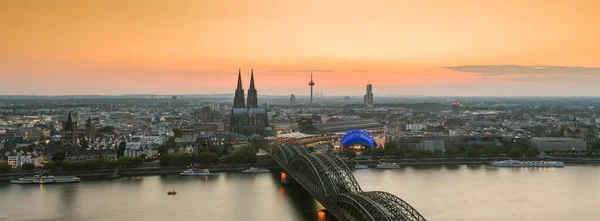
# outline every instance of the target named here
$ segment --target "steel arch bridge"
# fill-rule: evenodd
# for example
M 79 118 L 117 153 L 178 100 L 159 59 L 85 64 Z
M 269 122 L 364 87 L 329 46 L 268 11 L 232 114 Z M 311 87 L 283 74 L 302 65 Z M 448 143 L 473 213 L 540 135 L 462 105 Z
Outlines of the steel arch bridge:
M 332 154 L 309 154 L 306 149 L 298 145 L 293 144 L 274 146 L 270 151 L 273 159 L 292 177 L 325 207 L 327 211 L 339 220 L 358 221 L 426 221 L 426 219 L 415 209 L 406 202 L 398 197 L 389 193 L 378 191 L 364 192 L 344 162 L 339 158 Z

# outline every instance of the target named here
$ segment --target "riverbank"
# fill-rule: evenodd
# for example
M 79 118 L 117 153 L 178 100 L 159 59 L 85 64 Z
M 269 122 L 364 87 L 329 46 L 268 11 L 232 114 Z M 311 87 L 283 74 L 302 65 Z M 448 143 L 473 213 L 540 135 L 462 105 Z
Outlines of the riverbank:
M 367 159 L 363 160 L 357 159 L 356 161 L 352 160 L 346 160 L 346 164 L 349 166 L 353 166 L 357 162 L 364 165 L 373 166 L 377 165 L 380 161 L 392 163 L 395 163 L 402 166 L 415 165 L 443 165 L 456 164 L 460 165 L 467 164 L 489 164 L 493 161 L 504 160 L 508 160 L 510 159 L 524 161 L 561 161 L 567 165 L 582 164 L 600 164 L 600 159 L 571 158 L 524 158 L 513 158 L 499 157 L 495 158 L 489 157 L 484 157 L 480 158 L 433 158 L 411 159 Z
M 353 168 L 356 162 L 369 166 L 374 167 L 381 161 L 395 163 L 401 166 L 428 165 L 461 165 L 488 164 L 492 161 L 499 160 L 506 160 L 510 158 L 434 158 L 412 159 L 370 159 L 344 160 L 349 168 Z M 118 174 L 122 177 L 154 175 L 176 175 L 188 168 L 184 166 L 178 167 L 151 167 L 129 168 L 120 169 Z M 240 172 L 250 167 L 254 167 L 265 168 L 273 170 L 281 169 L 282 168 L 273 161 L 263 161 L 258 164 L 245 164 L 215 165 L 202 167 L 214 172 Z M 78 176 L 84 180 L 101 179 L 109 179 L 109 176 L 113 174 L 114 169 L 97 169 L 99 170 L 52 171 L 51 174 L 57 176 Z M 511 158 L 516 160 L 527 161 L 552 160 L 565 162 L 566 166 L 580 164 L 600 164 L 600 159 L 568 158 L 549 158 L 545 159 L 535 158 Z M 35 172 L 16 172 L 14 173 L 0 174 L 0 181 L 8 181 L 12 179 L 16 179 L 27 176 L 32 176 L 36 174 Z
M 122 177 L 141 176 L 150 175 L 173 175 L 178 174 L 187 169 L 188 167 L 183 166 L 181 167 L 151 167 L 129 168 L 125 168 L 119 169 L 119 175 Z M 109 179 L 109 176 L 113 174 L 114 170 L 112 169 L 100 169 L 96 170 L 86 170 L 64 171 L 59 170 L 50 172 L 53 176 L 79 176 L 82 180 L 103 179 Z M 251 167 L 255 167 L 271 169 L 279 169 L 280 167 L 274 163 L 272 164 L 252 164 L 244 165 L 240 164 L 230 165 L 214 165 L 201 167 L 208 169 L 212 172 L 240 172 Z M 17 179 L 23 177 L 36 175 L 36 172 L 18 172 L 14 173 L 0 174 L 0 181 L 8 181 L 12 179 Z

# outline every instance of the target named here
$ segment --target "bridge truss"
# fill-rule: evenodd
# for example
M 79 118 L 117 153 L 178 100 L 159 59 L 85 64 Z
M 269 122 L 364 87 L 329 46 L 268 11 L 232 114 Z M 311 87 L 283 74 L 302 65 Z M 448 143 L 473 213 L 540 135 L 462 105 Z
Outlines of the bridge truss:
M 292 177 L 321 203 L 330 213 L 340 220 L 361 221 L 427 221 L 422 215 L 405 201 L 392 194 L 380 191 L 364 192 L 344 162 L 339 158 L 332 154 L 311 154 L 304 148 L 298 145 L 291 144 L 274 146 L 270 151 L 273 159 Z

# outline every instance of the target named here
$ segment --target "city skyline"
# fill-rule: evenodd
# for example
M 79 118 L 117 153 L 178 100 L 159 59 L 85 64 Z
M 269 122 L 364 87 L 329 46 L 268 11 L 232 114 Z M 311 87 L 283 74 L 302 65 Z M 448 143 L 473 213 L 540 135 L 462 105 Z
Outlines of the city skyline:
M 6 95 L 59 95 L 182 94 L 227 94 L 234 90 L 238 67 L 246 80 L 252 70 L 261 81 L 260 94 L 308 96 L 310 92 L 306 84 L 312 71 L 317 84 L 314 89 L 327 95 L 346 96 L 360 96 L 364 94 L 364 85 L 371 81 L 375 94 L 394 95 L 459 96 L 598 96 L 600 79 L 600 46 L 591 43 L 600 37 L 599 17 L 595 13 L 600 6 L 593 1 L 512 1 L 491 3 L 465 0 L 423 2 L 401 1 L 376 1 L 366 4 L 344 2 L 344 10 L 335 10 L 341 2 L 300 1 L 296 2 L 256 1 L 242 4 L 234 1 L 204 3 L 196 1 L 179 1 L 166 5 L 156 1 L 135 1 L 124 4 L 119 1 L 74 1 L 25 3 L 21 2 L 0 2 L 0 22 L 7 34 L 0 37 L 0 76 L 10 76 L 10 83 L 0 88 L 0 93 Z

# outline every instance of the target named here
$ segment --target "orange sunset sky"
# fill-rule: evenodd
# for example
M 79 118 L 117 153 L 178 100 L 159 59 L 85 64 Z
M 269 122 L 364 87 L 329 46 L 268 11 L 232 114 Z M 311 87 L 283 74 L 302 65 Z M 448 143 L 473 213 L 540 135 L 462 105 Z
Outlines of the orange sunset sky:
M 310 71 L 314 73 L 315 91 L 330 95 L 363 95 L 365 84 L 372 82 L 375 94 L 390 95 L 472 96 L 523 96 L 527 95 L 600 96 L 600 1 L 592 0 L 430 0 L 426 1 L 404 0 L 382 1 L 324 0 L 213 0 L 132 1 L 118 0 L 1 0 L 0 5 L 0 94 L 44 95 L 99 94 L 191 94 L 234 93 L 238 68 L 242 69 L 244 88 L 248 89 L 250 69 L 254 69 L 259 94 L 308 95 Z

